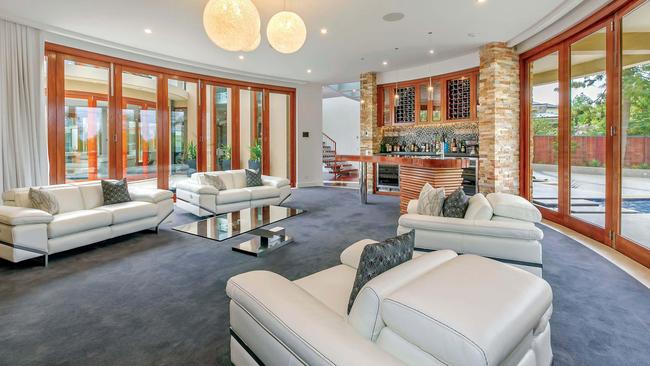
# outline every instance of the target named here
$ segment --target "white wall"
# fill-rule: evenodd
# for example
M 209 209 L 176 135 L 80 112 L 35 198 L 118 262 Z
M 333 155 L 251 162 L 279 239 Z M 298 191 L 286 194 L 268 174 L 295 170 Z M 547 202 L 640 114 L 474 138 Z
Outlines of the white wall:
M 43 37 L 44 41 L 85 50 L 111 56 L 153 65 L 210 76 L 228 78 L 237 80 L 276 85 L 296 88 L 296 97 L 297 101 L 296 112 L 296 125 L 297 185 L 302 186 L 322 185 L 321 167 L 322 157 L 321 143 L 322 113 L 322 106 L 321 85 L 311 83 L 295 83 L 255 78 L 241 75 L 225 73 L 210 69 L 170 61 L 137 53 L 134 53 L 52 33 L 44 32 Z M 302 138 L 302 131 L 310 131 L 310 138 Z
M 478 50 L 469 54 L 441 61 L 409 68 L 389 71 L 378 73 L 377 78 L 377 83 L 380 84 L 417 79 L 432 76 L 439 75 L 480 66 L 480 60 Z
M 297 87 L 297 119 L 296 123 L 297 153 L 297 185 L 300 187 L 323 185 L 322 172 L 322 140 L 321 136 L 322 128 L 322 99 L 321 92 L 322 85 L 311 83 Z M 303 137 L 303 132 L 309 132 L 309 137 Z
M 323 132 L 336 141 L 337 145 L 337 154 L 343 154 L 358 155 L 360 151 L 360 102 L 345 97 L 337 97 L 323 99 Z

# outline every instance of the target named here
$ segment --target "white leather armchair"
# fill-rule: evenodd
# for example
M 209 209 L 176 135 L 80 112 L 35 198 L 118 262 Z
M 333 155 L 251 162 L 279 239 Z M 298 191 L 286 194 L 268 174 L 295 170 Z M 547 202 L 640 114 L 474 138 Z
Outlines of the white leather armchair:
M 251 207 L 258 207 L 266 205 L 279 205 L 292 193 L 289 179 L 262 175 L 263 186 L 247 188 L 245 170 L 236 170 L 194 173 L 189 180 L 179 182 L 176 188 L 177 206 L 200 217 L 235 211 Z M 219 176 L 227 188 L 221 191 L 211 185 L 202 183 L 203 175 L 210 175 Z
M 346 249 L 341 256 L 341 264 L 292 282 L 268 271 L 254 271 L 235 276 L 228 281 L 226 291 L 230 298 L 231 360 L 234 365 L 355 365 L 525 365 L 548 366 L 552 361 L 549 320 L 552 312 L 552 294 L 550 286 L 542 279 L 519 269 L 473 255 L 457 256 L 453 251 L 445 250 L 425 254 L 416 253 L 414 259 L 390 270 L 369 281 L 359 293 L 348 316 L 347 306 L 362 248 L 373 241 L 363 240 Z
M 474 254 L 491 258 L 519 267 L 539 276 L 542 276 L 542 248 L 540 242 L 543 238 L 543 232 L 534 224 L 541 221 L 541 213 L 529 202 L 518 196 L 500 193 L 491 193 L 486 197 L 479 193 L 471 198 L 465 218 L 455 218 L 417 214 L 417 200 L 410 201 L 406 213 L 399 218 L 398 235 L 415 229 L 415 245 L 418 250 L 431 251 L 445 249 L 450 249 L 458 253 Z

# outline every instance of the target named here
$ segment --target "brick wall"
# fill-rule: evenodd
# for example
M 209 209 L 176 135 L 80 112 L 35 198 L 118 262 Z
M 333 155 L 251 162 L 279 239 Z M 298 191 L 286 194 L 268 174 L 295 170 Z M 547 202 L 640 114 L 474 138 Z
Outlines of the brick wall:
M 369 149 L 373 153 L 378 153 L 381 139 L 381 132 L 377 126 L 377 97 L 376 93 L 377 87 L 377 76 L 375 72 L 361 73 L 360 80 L 360 150 L 359 154 L 364 156 Z M 373 181 L 373 169 L 372 164 L 368 164 L 368 191 L 372 193 Z
M 479 168 L 479 191 L 484 193 L 497 192 L 519 193 L 519 83 L 519 59 L 514 49 L 501 42 L 485 44 L 480 50 L 479 106 L 478 108 L 480 157 Z

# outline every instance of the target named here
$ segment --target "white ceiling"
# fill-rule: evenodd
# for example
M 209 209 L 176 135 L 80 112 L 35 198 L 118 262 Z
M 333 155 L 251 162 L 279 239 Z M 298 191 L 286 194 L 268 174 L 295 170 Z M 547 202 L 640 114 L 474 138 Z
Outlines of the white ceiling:
M 65 1 L 43 0 L 0 0 L 0 15 L 59 33 L 71 32 L 148 52 L 172 57 L 231 71 L 266 75 L 276 78 L 324 83 L 333 83 L 356 80 L 361 72 L 394 70 L 447 59 L 474 51 L 481 45 L 490 41 L 509 41 L 525 32 L 551 14 L 556 13 L 570 0 L 489 0 L 480 4 L 475 0 L 286 0 L 287 8 L 301 15 L 308 26 L 307 41 L 301 50 L 291 55 L 283 55 L 273 50 L 264 38 L 265 28 L 269 18 L 283 7 L 283 0 L 253 0 L 262 15 L 263 39 L 259 48 L 239 59 L 240 53 L 227 52 L 214 45 L 205 34 L 202 25 L 202 13 L 206 0 L 69 0 Z M 390 23 L 382 20 L 382 16 L 391 12 L 401 12 L 406 15 L 402 21 Z M 319 31 L 323 26 L 328 29 L 327 35 L 321 35 Z M 144 34 L 143 28 L 153 29 L 153 35 Z M 434 55 L 427 54 L 430 48 L 436 49 Z M 384 60 L 389 61 L 387 66 L 381 65 Z

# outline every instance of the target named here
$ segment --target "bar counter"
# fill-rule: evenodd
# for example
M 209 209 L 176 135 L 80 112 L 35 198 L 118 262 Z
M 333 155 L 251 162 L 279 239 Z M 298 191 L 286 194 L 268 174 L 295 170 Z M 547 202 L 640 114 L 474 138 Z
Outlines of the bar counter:
M 383 163 L 399 165 L 400 203 L 400 211 L 405 214 L 408 203 L 411 199 L 418 199 L 421 189 L 426 182 L 437 188 L 445 188 L 446 196 L 461 186 L 463 181 L 462 175 L 463 169 L 469 167 L 471 160 L 464 158 L 445 158 L 421 156 L 407 156 L 365 155 L 335 155 L 335 161 L 344 162 L 360 162 L 359 182 L 360 198 L 362 203 L 367 203 L 367 163 Z

